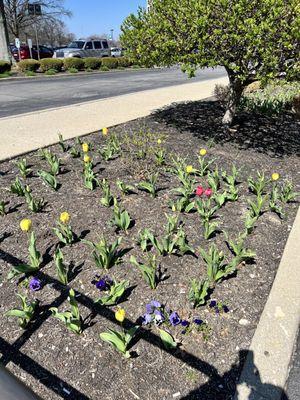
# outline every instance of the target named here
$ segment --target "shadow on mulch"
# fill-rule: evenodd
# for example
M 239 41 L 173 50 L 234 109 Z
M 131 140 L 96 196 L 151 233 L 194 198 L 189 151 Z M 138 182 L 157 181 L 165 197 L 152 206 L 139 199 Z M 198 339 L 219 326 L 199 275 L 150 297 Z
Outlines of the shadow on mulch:
M 237 388 L 237 380 L 247 357 L 250 373 L 255 378 L 240 383 L 246 385 L 248 392 L 248 400 L 256 400 L 259 393 L 266 393 L 270 394 L 270 398 L 279 398 L 279 394 L 282 400 L 288 400 L 288 397 L 282 388 L 269 384 L 265 384 L 261 382 L 260 375 L 258 370 L 254 363 L 254 355 L 252 351 L 244 350 L 239 350 L 239 358 L 237 363 L 232 365 L 230 369 L 221 376 L 217 369 L 212 365 L 179 348 L 176 351 L 170 353 L 174 357 L 180 360 L 194 369 L 203 373 L 209 377 L 208 382 L 184 396 L 180 400 L 195 400 L 201 398 L 208 400 L 220 400 L 231 399 Z M 89 400 L 89 397 L 75 388 L 69 383 L 60 378 L 35 361 L 30 357 L 22 352 L 21 348 L 31 337 L 44 322 L 48 319 L 51 314 L 49 307 L 51 306 L 59 307 L 66 299 L 68 295 L 68 288 L 61 284 L 55 279 L 44 273 L 40 270 L 37 276 L 43 280 L 55 286 L 59 293 L 55 300 L 50 304 L 44 306 L 39 309 L 39 319 L 35 319 L 17 340 L 12 344 L 9 343 L 0 336 L 0 352 L 2 355 L 0 362 L 5 367 L 9 362 L 13 362 L 63 399 L 67 400 L 76 398 L 78 400 Z M 95 323 L 93 320 L 97 314 L 101 315 L 115 323 L 114 312 L 104 307 L 98 307 L 91 298 L 76 290 L 76 295 L 77 301 L 89 309 L 91 313 L 84 319 L 84 329 Z M 165 351 L 157 335 L 141 327 L 140 328 L 139 338 L 142 334 L 144 340 Z M 13 266 L 22 263 L 19 259 L 6 252 L 0 251 L 0 258 L 5 259 Z M 126 318 L 124 323 L 127 328 L 134 326 L 137 323 Z M 135 338 L 134 341 L 140 340 Z
M 222 118 L 224 114 L 224 110 L 218 101 L 213 100 L 200 101 L 176 104 L 154 112 L 151 116 L 155 120 L 177 128 L 181 131 L 191 132 L 195 136 L 204 140 L 212 140 L 217 144 L 221 144 L 228 143 L 236 145 L 243 150 L 252 149 L 258 152 L 267 154 L 274 157 L 283 157 L 291 155 L 300 155 L 300 121 L 291 113 L 286 113 L 275 116 L 269 116 L 257 113 L 240 112 L 236 117 L 232 129 L 228 130 L 222 124 Z

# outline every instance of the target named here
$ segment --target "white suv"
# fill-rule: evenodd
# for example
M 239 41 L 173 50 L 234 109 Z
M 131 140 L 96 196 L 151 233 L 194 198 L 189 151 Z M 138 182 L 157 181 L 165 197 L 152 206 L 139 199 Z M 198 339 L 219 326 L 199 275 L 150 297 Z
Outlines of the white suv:
M 53 58 L 65 58 L 74 57 L 78 58 L 95 57 L 108 57 L 111 55 L 108 43 L 106 39 L 98 39 L 96 40 L 79 40 L 71 42 L 66 48 L 58 49 L 54 52 Z

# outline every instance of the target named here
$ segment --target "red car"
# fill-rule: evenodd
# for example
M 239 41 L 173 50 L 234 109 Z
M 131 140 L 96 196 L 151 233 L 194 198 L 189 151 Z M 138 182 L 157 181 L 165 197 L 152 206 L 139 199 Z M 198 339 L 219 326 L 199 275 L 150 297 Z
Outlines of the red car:
M 52 58 L 53 54 L 53 50 L 45 46 L 39 46 L 40 58 Z M 28 46 L 26 45 L 21 45 L 20 50 L 20 56 L 21 60 L 27 59 L 31 58 L 30 55 L 30 50 Z M 18 50 L 15 45 L 10 45 L 11 52 L 16 61 L 19 61 L 19 54 Z M 37 45 L 34 45 L 32 49 L 32 57 L 34 59 L 38 59 Z

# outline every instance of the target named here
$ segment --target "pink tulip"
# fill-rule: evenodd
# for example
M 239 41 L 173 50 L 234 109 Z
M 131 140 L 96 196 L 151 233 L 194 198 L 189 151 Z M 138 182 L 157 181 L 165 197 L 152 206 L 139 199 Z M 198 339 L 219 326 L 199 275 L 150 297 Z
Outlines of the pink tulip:
M 201 196 L 202 196 L 204 192 L 204 188 L 202 186 L 198 186 L 196 189 L 196 195 L 200 197 Z
M 204 195 L 207 197 L 211 197 L 213 193 L 213 190 L 210 188 L 209 188 L 204 191 Z

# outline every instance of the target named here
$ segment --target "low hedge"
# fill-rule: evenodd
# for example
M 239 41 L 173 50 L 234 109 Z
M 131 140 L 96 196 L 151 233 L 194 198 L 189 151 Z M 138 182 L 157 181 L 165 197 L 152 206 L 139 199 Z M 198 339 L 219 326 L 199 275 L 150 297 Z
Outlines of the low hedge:
M 118 60 L 116 58 L 110 57 L 106 57 L 102 58 L 102 66 L 104 66 L 110 69 L 114 69 L 118 68 Z
M 83 70 L 85 66 L 85 64 L 84 59 L 78 58 L 67 58 L 63 60 L 64 64 L 64 69 L 67 70 L 72 69 Z
M 55 72 L 59 72 L 61 71 L 64 64 L 63 60 L 59 59 L 50 58 L 47 58 L 40 60 L 40 68 L 42 72 L 45 72 L 50 70 L 54 70 Z
M 100 68 L 102 64 L 102 60 L 101 58 L 87 57 L 89 58 L 84 58 L 84 65 L 85 69 L 87 69 L 96 70 Z
M 11 64 L 9 62 L 2 60 L 0 60 L 0 74 L 2 74 L 10 71 L 11 69 Z
M 132 63 L 128 57 L 120 57 L 116 59 L 118 60 L 118 66 L 121 67 L 129 67 L 133 64 Z
M 22 59 L 19 63 L 18 61 L 18 68 L 21 72 L 32 71 L 30 72 L 35 72 L 39 69 L 40 65 L 40 62 L 36 60 L 32 59 L 27 59 L 23 60 Z

